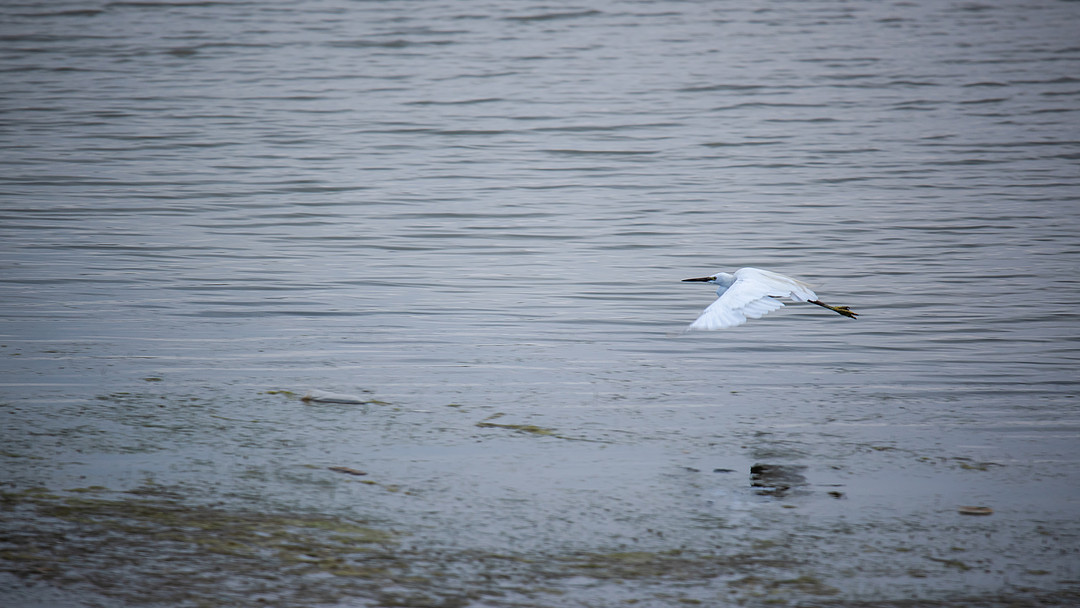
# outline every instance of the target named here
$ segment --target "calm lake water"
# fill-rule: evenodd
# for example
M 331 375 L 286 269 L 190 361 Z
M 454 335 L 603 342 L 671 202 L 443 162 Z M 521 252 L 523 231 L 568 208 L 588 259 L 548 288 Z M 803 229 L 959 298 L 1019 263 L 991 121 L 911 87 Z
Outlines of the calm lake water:
M 1080 600 L 1080 239 L 1080 2 L 1052 0 L 857 2 L 468 1 L 15 1 L 0 5 L 0 413 L 2 421 L 0 600 L 19 606 L 513 606 L 830 605 L 1072 605 Z M 714 297 L 712 287 L 679 280 L 745 266 L 767 268 L 811 282 L 823 300 L 860 311 L 857 322 L 802 304 L 721 332 L 680 333 Z M 301 401 L 312 390 L 352 395 L 359 404 Z M 757 464 L 781 468 L 787 481 L 752 479 Z M 994 510 L 988 517 L 961 513 L 973 505 Z

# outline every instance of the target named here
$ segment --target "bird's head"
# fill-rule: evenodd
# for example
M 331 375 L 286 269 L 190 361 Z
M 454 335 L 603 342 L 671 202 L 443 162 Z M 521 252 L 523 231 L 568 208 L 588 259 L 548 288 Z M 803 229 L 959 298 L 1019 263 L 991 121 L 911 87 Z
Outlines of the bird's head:
M 735 276 L 732 274 L 723 272 L 719 272 L 712 275 L 701 277 L 684 279 L 683 282 L 700 282 L 711 283 L 720 285 L 729 286 L 735 281 Z

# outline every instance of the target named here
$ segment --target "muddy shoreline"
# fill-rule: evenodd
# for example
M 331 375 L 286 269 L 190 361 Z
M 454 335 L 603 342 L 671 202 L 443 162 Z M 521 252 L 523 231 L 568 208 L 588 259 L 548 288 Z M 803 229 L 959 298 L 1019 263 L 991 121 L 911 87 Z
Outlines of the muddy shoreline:
M 106 393 L 51 417 L 23 418 L 37 428 L 13 439 L 4 452 L 7 474 L 0 497 L 3 537 L 0 553 L 4 600 L 31 606 L 673 606 L 1069 606 L 1077 601 L 1077 523 L 1067 515 L 1067 472 L 1039 466 L 1040 455 L 1061 449 L 1051 442 L 992 445 L 964 428 L 862 424 L 864 409 L 847 404 L 784 424 L 763 421 L 758 399 L 728 398 L 721 406 L 526 409 L 433 400 L 409 405 L 353 389 L 356 400 L 316 403 L 300 398 L 304 391 L 209 389 L 196 395 L 144 380 L 152 389 Z M 932 416 L 910 403 L 891 415 Z M 1058 483 L 1062 498 L 1046 493 Z
M 604 606 L 632 600 L 633 605 L 660 605 L 663 601 L 686 605 L 912 606 L 914 600 L 853 600 L 829 583 L 829 566 L 810 562 L 786 546 L 762 541 L 738 551 L 705 554 L 674 549 L 663 551 L 604 551 L 545 554 L 517 554 L 462 551 L 412 542 L 408 530 L 308 514 L 253 512 L 192 505 L 164 487 L 119 494 L 99 487 L 55 493 L 42 488 L 0 494 L 6 528 L 0 559 L 3 570 L 26 586 L 21 592 L 8 587 L 7 597 L 34 596 L 34 586 L 56 587 L 81 597 L 72 605 L 271 606 L 366 605 L 377 606 Z M 919 598 L 919 606 L 1065 606 L 1080 599 L 1080 590 L 1013 587 L 987 595 Z M 981 566 L 956 559 L 927 558 L 926 569 L 949 568 L 965 571 Z

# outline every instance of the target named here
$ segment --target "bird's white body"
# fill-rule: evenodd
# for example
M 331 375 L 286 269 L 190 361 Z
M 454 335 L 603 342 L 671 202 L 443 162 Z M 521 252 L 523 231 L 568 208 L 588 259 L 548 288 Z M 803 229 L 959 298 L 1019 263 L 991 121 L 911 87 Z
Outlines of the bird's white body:
M 704 311 L 686 330 L 718 330 L 742 325 L 752 318 L 757 319 L 785 305 L 776 298 L 785 297 L 800 302 L 816 302 L 817 296 L 808 284 L 790 277 L 766 270 L 748 267 L 737 270 L 733 274 L 722 272 L 706 277 L 685 280 L 713 283 L 718 286 L 717 293 L 718 299 Z

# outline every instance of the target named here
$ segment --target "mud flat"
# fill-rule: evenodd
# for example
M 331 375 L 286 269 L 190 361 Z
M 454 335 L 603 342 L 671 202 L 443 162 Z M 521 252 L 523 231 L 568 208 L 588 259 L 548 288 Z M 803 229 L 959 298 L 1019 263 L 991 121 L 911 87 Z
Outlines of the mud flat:
M 292 463 L 201 486 L 191 478 L 124 488 L 97 485 L 69 488 L 9 485 L 0 497 L 2 596 L 14 606 L 521 606 L 1068 606 L 1080 601 L 1080 586 L 1075 579 L 1077 540 L 1075 525 L 1025 517 L 1012 501 L 1000 500 L 1004 512 L 963 512 L 974 506 L 907 500 L 886 508 L 883 499 L 952 478 L 1002 473 L 1004 466 L 964 458 L 941 458 L 873 443 L 843 448 L 878 469 L 877 481 L 864 483 L 847 465 L 827 464 L 771 434 L 756 433 L 748 455 L 772 457 L 758 462 L 710 448 L 691 437 L 692 450 L 673 450 L 641 428 L 632 439 L 566 420 L 535 424 L 454 404 L 435 412 L 383 405 L 363 420 L 394 419 L 396 429 L 362 466 Z M 8 453 L 8 460 L 44 472 L 45 460 Z M 880 478 L 890 462 L 900 470 L 920 469 L 915 477 Z M 315 417 L 351 418 L 354 409 L 314 412 Z M 437 428 L 426 449 L 409 442 Z M 375 445 L 376 426 L 370 423 L 367 437 Z

